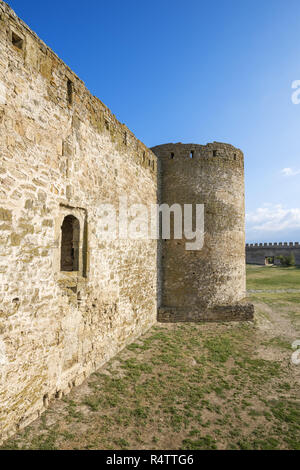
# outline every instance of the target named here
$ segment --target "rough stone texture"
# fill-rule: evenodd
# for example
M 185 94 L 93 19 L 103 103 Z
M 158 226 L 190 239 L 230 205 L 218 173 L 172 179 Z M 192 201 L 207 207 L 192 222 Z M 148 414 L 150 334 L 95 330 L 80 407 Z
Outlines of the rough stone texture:
M 138 140 L 125 125 L 121 124 L 103 103 L 89 93 L 80 79 L 0 0 L 0 330 L 0 441 L 28 424 L 42 412 L 53 398 L 59 398 L 151 326 L 157 320 L 157 304 L 159 321 L 247 320 L 253 317 L 253 306 L 239 302 L 245 297 L 244 184 L 243 153 L 230 145 L 214 143 L 206 146 L 173 144 L 155 147 L 154 153 Z M 184 241 L 172 240 L 168 241 L 119 239 L 109 240 L 99 237 L 100 204 L 108 203 L 118 207 L 119 196 L 128 196 L 128 204 L 138 203 L 148 206 L 157 202 L 205 204 L 205 242 L 203 251 L 184 251 Z M 62 237 L 62 226 L 75 231 Z M 170 152 L 174 152 L 174 159 L 169 160 Z M 158 178 L 157 155 L 160 163 Z M 194 159 L 188 158 L 192 149 Z M 61 244 L 64 251 L 61 262 Z
M 156 157 L 125 126 L 119 123 L 106 106 L 88 92 L 83 83 L 67 67 L 14 13 L 5 3 L 0 2 L 0 293 L 0 436 L 5 437 L 32 421 L 48 405 L 50 400 L 67 392 L 155 322 L 157 314 L 156 298 L 157 282 L 156 276 L 157 241 L 123 240 L 103 241 L 97 237 L 98 203 L 118 204 L 120 195 L 127 194 L 129 203 L 156 204 L 157 192 Z M 61 227 L 64 217 L 71 214 L 80 221 L 80 255 L 78 272 L 60 273 L 60 247 Z M 23 40 L 22 50 L 12 44 L 12 31 Z M 72 82 L 72 105 L 68 101 L 68 79 Z
M 221 305 L 213 308 L 199 309 L 192 308 L 187 310 L 185 307 L 181 308 L 168 308 L 160 307 L 158 314 L 158 318 L 159 322 L 164 323 L 191 322 L 199 322 L 203 321 L 207 322 L 226 321 L 249 321 L 253 320 L 254 314 L 254 304 L 240 302 L 233 305 Z
M 241 151 L 228 144 L 214 142 L 205 146 L 193 144 L 166 144 L 151 148 L 158 157 L 159 177 L 159 203 L 175 204 L 205 204 L 205 236 L 203 249 L 199 251 L 186 251 L 185 240 L 168 240 L 160 242 L 161 260 L 159 274 L 161 288 L 159 292 L 159 321 L 187 321 L 212 320 L 249 319 L 249 306 L 239 303 L 245 296 L 245 238 L 244 215 L 244 157 Z
M 280 264 L 280 260 L 276 259 L 276 257 L 281 256 L 287 256 L 293 253 L 295 258 L 296 265 L 300 265 L 300 246 L 299 242 L 291 243 L 283 242 L 285 243 L 274 243 L 246 244 L 246 260 L 247 264 L 251 264 L 266 265 L 266 258 L 274 257 L 274 264 Z

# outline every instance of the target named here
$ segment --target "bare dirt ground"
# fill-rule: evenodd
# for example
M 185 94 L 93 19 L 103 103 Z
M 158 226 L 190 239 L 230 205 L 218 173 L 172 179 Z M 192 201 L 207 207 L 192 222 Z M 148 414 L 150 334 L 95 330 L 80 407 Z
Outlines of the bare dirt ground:
M 291 362 L 292 342 L 300 338 L 300 294 L 296 292 L 269 292 L 271 283 L 269 278 L 275 271 L 268 271 L 266 284 L 260 281 L 260 293 L 251 293 L 251 299 L 256 305 L 255 323 L 193 324 L 157 325 L 137 341 L 125 349 L 96 373 L 61 400 L 55 400 L 41 418 L 4 444 L 2 449 L 223 449 L 300 449 L 300 397 L 299 392 L 300 366 Z M 257 290 L 256 271 L 250 267 L 248 271 L 249 289 Z M 300 270 L 292 272 L 293 282 L 287 282 L 288 288 L 295 289 L 300 286 Z

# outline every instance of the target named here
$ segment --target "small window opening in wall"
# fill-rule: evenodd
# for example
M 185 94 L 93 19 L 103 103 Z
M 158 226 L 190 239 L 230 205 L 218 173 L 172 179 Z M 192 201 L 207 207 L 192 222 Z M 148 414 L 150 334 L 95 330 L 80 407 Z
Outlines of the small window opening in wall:
M 16 34 L 17 33 L 12 32 L 12 44 L 16 47 L 21 50 L 23 49 L 23 39 Z
M 62 230 L 61 239 L 61 271 L 79 271 L 79 247 L 80 229 L 80 225 L 78 219 L 72 215 L 67 215 L 64 219 L 61 229 Z
M 127 147 L 127 142 L 128 144 L 127 139 L 127 132 L 124 132 L 124 143 Z
M 170 159 L 174 159 L 174 153 L 171 153 L 170 158 Z
M 67 84 L 67 98 L 69 105 L 72 105 L 73 101 L 73 83 L 72 81 L 68 79 Z
M 191 151 L 190 154 L 190 155 L 191 160 L 194 156 L 194 151 Z
M 217 151 L 215 150 L 213 150 L 213 156 L 216 157 L 217 155 Z
M 234 154 L 234 160 L 237 160 L 237 156 L 238 155 Z

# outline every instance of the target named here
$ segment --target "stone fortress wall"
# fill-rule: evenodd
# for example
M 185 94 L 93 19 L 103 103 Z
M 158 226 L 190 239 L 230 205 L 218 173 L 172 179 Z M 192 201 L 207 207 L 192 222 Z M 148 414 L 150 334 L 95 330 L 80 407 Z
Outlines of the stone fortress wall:
M 129 203 L 157 203 L 157 157 L 129 131 L 126 126 L 120 123 L 104 104 L 88 92 L 83 83 L 14 13 L 5 3 L 0 2 L 0 293 L 0 436 L 5 437 L 32 421 L 47 406 L 50 400 L 67 392 L 152 325 L 157 317 L 156 295 L 157 289 L 157 242 L 153 240 L 121 240 L 107 241 L 98 238 L 97 227 L 99 202 L 119 205 L 119 196 L 127 194 Z M 69 216 L 65 223 L 71 227 L 75 220 L 78 240 L 77 253 L 78 271 L 62 272 L 60 262 L 63 220 Z
M 268 264 L 267 258 L 274 258 L 274 264 L 280 264 L 280 260 L 277 259 L 277 257 L 282 256 L 287 256 L 293 253 L 295 257 L 296 265 L 300 265 L 300 246 L 299 242 L 291 243 L 283 242 L 285 243 L 266 243 L 246 244 L 246 264 L 254 264 L 263 265 Z
M 16 15 L 7 4 L 0 0 L 0 441 L 37 418 L 53 398 L 59 398 L 158 321 L 245 320 L 253 317 L 253 307 L 240 302 L 245 295 L 244 209 L 243 153 L 230 145 L 215 143 L 206 146 L 169 144 L 149 149 L 96 98 L 89 93 L 84 84 Z M 120 196 L 128 196 L 128 204 L 139 203 L 149 207 L 158 201 L 205 204 L 206 231 L 204 249 L 200 252 L 183 252 L 183 241 L 108 239 L 100 237 L 98 224 L 102 203 L 108 203 L 118 207 Z

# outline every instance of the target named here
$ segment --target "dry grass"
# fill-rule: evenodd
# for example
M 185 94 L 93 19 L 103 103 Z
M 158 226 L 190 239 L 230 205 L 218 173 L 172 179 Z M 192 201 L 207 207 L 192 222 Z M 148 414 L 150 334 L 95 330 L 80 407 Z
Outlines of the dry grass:
M 300 290 L 300 267 L 298 266 L 293 267 L 271 266 L 267 266 L 247 265 L 247 289 L 257 289 L 262 290 L 272 289 L 276 290 L 277 289 L 281 290 L 294 289 Z
M 62 400 L 56 400 L 39 420 L 7 442 L 2 448 L 15 449 L 300 449 L 299 366 L 291 364 L 291 342 L 299 338 L 300 294 L 275 294 L 266 293 L 251 295 L 257 307 L 255 323 L 157 325 L 135 343 L 130 346 Z M 267 276 L 272 276 L 275 271 L 268 268 L 259 268 L 261 272 L 268 270 Z M 300 281 L 300 270 L 293 270 L 297 274 Z M 254 279 L 251 270 L 250 283 Z M 272 284 L 267 280 L 267 289 Z

